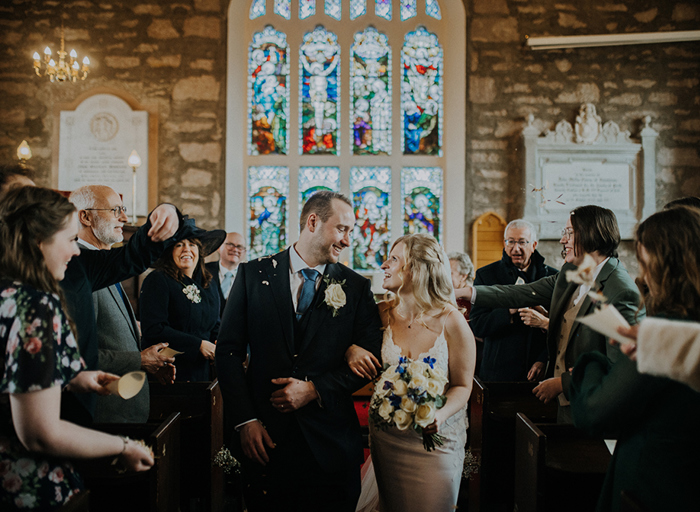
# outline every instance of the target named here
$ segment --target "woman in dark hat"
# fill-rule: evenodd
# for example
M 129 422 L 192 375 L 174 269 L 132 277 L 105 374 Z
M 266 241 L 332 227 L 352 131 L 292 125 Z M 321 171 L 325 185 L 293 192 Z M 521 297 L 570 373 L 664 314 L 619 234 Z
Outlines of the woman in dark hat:
M 224 241 L 226 234 L 223 230 L 206 231 L 195 227 L 193 218 L 185 221 L 191 228 L 185 230 L 187 238 L 173 240 L 155 265 L 156 270 L 147 276 L 142 285 L 140 303 L 140 311 L 143 348 L 163 342 L 169 343 L 169 347 L 183 353 L 176 356 L 176 380 L 181 381 L 211 381 L 210 366 L 214 359 L 216 342 L 219 326 L 219 294 L 211 275 L 205 268 L 204 258 L 216 250 Z

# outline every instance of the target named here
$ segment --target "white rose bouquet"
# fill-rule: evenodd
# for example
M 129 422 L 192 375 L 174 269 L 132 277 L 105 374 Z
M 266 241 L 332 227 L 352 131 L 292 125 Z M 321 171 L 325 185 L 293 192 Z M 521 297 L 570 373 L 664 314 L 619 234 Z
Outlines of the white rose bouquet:
M 376 382 L 370 405 L 370 416 L 375 426 L 384 430 L 390 427 L 395 427 L 400 430 L 412 429 L 423 436 L 423 445 L 427 451 L 435 450 L 436 445 L 443 445 L 444 437 L 438 434 L 424 434 L 423 429 L 433 423 L 437 409 L 443 407 L 447 399 L 444 394 L 448 380 L 444 372 L 433 364 L 437 361 L 433 358 L 427 357 L 420 361 L 414 361 L 402 356 L 397 365 L 387 366 Z

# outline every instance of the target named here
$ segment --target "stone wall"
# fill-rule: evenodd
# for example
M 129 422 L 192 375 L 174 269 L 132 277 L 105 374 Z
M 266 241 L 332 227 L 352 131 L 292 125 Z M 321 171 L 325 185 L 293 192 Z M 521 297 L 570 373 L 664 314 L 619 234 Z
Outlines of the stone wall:
M 492 208 L 509 220 L 522 215 L 525 197 L 533 188 L 524 181 L 524 171 L 520 153 L 520 134 L 527 114 L 533 114 L 538 128 L 545 132 L 563 118 L 573 124 L 580 103 L 593 102 L 603 121 L 613 120 L 634 136 L 639 132 L 641 118 L 651 115 L 653 128 L 659 132 L 657 151 L 657 208 L 675 197 L 700 194 L 700 88 L 700 42 L 538 51 L 523 49 L 526 36 L 582 35 L 687 30 L 696 30 L 700 25 L 700 4 L 687 0 L 683 2 L 642 0 L 591 0 L 584 2 L 541 0 L 468 0 L 466 4 L 468 33 L 467 198 L 467 216 L 473 218 Z M 562 263 L 557 241 L 539 244 L 549 261 L 558 266 Z M 629 242 L 622 246 L 623 260 L 634 270 L 634 255 Z
M 159 126 L 158 154 L 159 200 L 174 202 L 206 227 L 218 226 L 223 220 L 223 207 L 226 64 L 226 16 L 229 0 L 184 0 L 177 2 L 153 0 L 148 3 L 125 1 L 94 0 L 26 1 L 3 2 L 0 8 L 0 83 L 2 126 L 0 130 L 0 162 L 14 161 L 17 145 L 25 138 L 35 154 L 31 161 L 40 184 L 50 184 L 52 150 L 57 143 L 53 138 L 55 104 L 72 102 L 79 96 L 97 87 L 107 87 L 122 91 L 142 104 L 156 107 Z M 90 76 L 84 82 L 54 84 L 33 74 L 31 56 L 35 50 L 42 54 L 46 44 L 57 52 L 60 39 L 61 15 L 64 19 L 67 51 L 75 47 L 80 59 L 87 54 L 92 63 Z
M 682 195 L 700 195 L 700 88 L 700 43 L 646 45 L 530 52 L 522 47 L 525 36 L 599 34 L 697 29 L 700 21 L 700 6 L 693 1 L 625 0 L 573 2 L 544 0 L 464 0 L 467 19 L 467 188 L 466 193 L 467 241 L 472 220 L 491 208 L 510 220 L 522 214 L 525 195 L 532 192 L 525 182 L 520 157 L 520 133 L 526 116 L 532 112 L 543 132 L 563 118 L 573 122 L 580 103 L 594 102 L 603 121 L 612 120 L 636 135 L 641 117 L 651 115 L 653 128 L 659 132 L 657 167 L 657 206 Z M 120 89 L 144 104 L 155 106 L 158 112 L 159 200 L 175 202 L 207 228 L 223 224 L 225 161 L 226 35 L 228 0 L 151 0 L 147 3 L 103 0 L 16 0 L 0 4 L 0 117 L 0 161 L 13 161 L 17 145 L 26 138 L 35 154 L 32 160 L 40 184 L 50 184 L 55 103 L 67 103 L 95 87 Z M 94 66 L 88 80 L 75 84 L 53 84 L 32 74 L 31 55 L 48 44 L 55 50 L 59 40 L 61 15 L 65 20 L 67 46 L 91 57 Z M 539 246 L 554 264 L 561 264 L 556 241 Z M 633 264 L 629 243 L 622 247 L 626 263 Z

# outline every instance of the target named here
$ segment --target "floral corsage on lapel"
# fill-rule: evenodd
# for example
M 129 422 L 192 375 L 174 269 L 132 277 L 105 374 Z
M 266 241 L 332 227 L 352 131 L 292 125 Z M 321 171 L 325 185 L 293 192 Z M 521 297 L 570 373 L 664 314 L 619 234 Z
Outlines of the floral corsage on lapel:
M 590 254 L 585 254 L 583 262 L 578 267 L 576 270 L 572 270 L 566 271 L 566 278 L 568 282 L 584 285 L 590 287 L 588 295 L 595 304 L 599 307 L 603 305 L 607 300 L 599 288 L 599 286 L 595 281 L 595 270 L 597 266 L 596 262 Z
M 346 295 L 343 289 L 346 280 L 338 281 L 327 276 L 323 278 L 326 285 L 324 300 L 323 302 L 328 307 L 333 310 L 333 317 L 336 317 L 339 311 L 346 303 Z
M 194 303 L 201 303 L 201 296 L 199 288 L 195 284 L 191 284 L 184 287 L 183 292 L 190 301 Z

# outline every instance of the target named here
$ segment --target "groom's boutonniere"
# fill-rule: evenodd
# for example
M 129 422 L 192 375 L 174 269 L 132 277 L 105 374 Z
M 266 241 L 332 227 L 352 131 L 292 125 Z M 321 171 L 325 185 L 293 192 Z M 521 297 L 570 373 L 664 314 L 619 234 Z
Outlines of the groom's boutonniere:
M 324 302 L 329 308 L 333 309 L 333 317 L 337 316 L 339 309 L 343 307 L 346 303 L 346 295 L 343 289 L 346 280 L 338 281 L 325 275 L 324 280 L 326 284 Z

